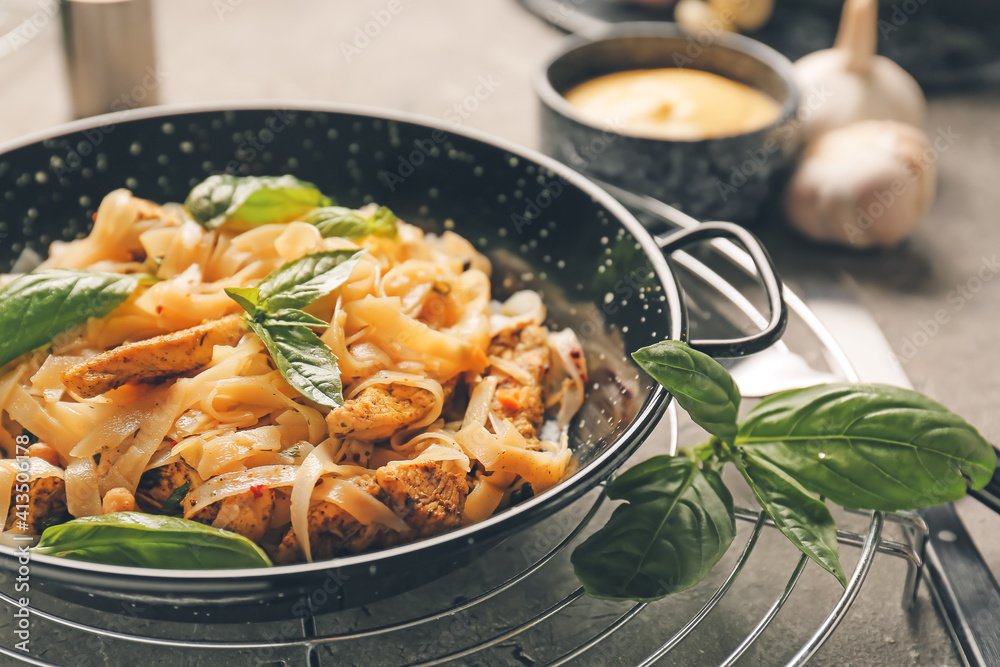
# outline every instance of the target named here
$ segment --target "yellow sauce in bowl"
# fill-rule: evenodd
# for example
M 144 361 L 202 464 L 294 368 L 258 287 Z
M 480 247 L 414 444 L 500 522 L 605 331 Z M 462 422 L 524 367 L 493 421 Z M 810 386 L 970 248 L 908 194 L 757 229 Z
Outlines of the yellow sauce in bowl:
M 572 89 L 564 96 L 585 119 L 613 127 L 621 133 L 652 138 L 674 140 L 698 140 L 751 132 L 767 126 L 779 116 L 780 108 L 776 101 L 759 90 L 715 74 L 699 70 L 676 68 L 626 71 L 605 75 L 585 82 Z

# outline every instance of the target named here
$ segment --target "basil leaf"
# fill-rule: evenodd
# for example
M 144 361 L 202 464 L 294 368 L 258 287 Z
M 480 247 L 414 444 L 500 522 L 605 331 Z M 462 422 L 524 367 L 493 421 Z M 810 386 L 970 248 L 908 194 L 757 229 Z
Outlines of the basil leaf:
M 306 255 L 285 264 L 267 276 L 259 285 L 260 298 L 267 301 L 267 307 L 270 312 L 288 308 L 303 308 L 319 297 L 324 296 L 346 282 L 357 263 L 366 250 L 333 250 Z
M 26 274 L 17 278 L 0 291 L 0 347 L 0 367 L 23 354 L 50 342 L 58 335 L 85 322 L 92 317 L 99 318 L 107 315 L 128 298 L 142 280 L 143 276 L 73 270 L 53 269 Z
M 665 340 L 638 350 L 631 355 L 643 370 L 669 391 L 695 422 L 711 434 L 731 445 L 738 430 L 737 423 L 738 413 L 741 397 L 738 388 L 729 373 L 715 360 L 680 341 Z
M 329 322 L 298 309 L 283 309 L 276 312 L 267 314 L 262 322 L 266 326 L 292 326 L 303 325 L 311 327 L 322 327 L 326 328 L 330 326 Z
M 180 518 L 129 512 L 121 512 L 77 519 L 46 529 L 37 546 L 31 550 L 35 553 L 101 564 L 170 569 L 208 569 L 269 567 L 272 563 L 260 547 L 241 535 Z
M 609 484 L 608 497 L 628 499 L 628 503 L 617 508 L 607 524 L 575 549 L 571 558 L 576 575 L 589 595 L 603 599 L 641 601 L 657 599 L 692 587 L 704 579 L 730 546 L 735 535 L 733 499 L 717 472 L 699 469 L 696 463 L 687 458 L 660 456 L 648 460 L 631 469 Z
M 839 558 L 836 523 L 828 507 L 820 500 L 812 496 L 793 479 L 783 472 L 767 463 L 748 456 L 743 460 L 736 456 L 734 462 L 747 482 L 760 505 L 772 519 L 779 530 L 802 552 L 837 578 L 841 585 L 846 587 L 847 579 Z
M 317 227 L 324 238 L 337 237 L 352 239 L 357 239 L 372 235 L 390 238 L 395 237 L 397 230 L 397 216 L 387 207 L 381 206 L 370 216 L 363 218 L 353 210 L 343 207 L 334 206 L 315 209 L 306 214 L 301 220 Z
M 278 223 L 292 220 L 317 207 L 329 206 L 332 202 L 330 198 L 322 194 L 314 184 L 302 181 L 290 175 L 278 176 L 249 176 L 243 177 L 221 174 L 211 176 L 191 190 L 185 202 L 185 207 L 194 220 L 208 229 L 215 229 L 226 223 L 252 227 L 269 223 Z
M 288 383 L 304 396 L 318 404 L 332 408 L 340 407 L 343 403 L 342 387 L 337 358 L 330 349 L 311 329 L 303 325 L 270 326 L 250 320 L 250 326 L 264 344 L 282 375 Z
M 967 483 L 978 490 L 989 481 L 996 466 L 996 456 L 990 444 L 966 421 L 943 406 L 914 391 L 886 385 L 837 383 L 781 392 L 761 402 L 747 416 L 738 433 L 736 445 L 750 457 L 768 463 L 795 479 L 806 489 L 845 507 L 889 511 L 915 509 L 958 499 L 965 495 Z
M 224 290 L 227 295 L 236 302 L 253 318 L 257 313 L 260 303 L 260 290 L 257 288 L 225 288 Z

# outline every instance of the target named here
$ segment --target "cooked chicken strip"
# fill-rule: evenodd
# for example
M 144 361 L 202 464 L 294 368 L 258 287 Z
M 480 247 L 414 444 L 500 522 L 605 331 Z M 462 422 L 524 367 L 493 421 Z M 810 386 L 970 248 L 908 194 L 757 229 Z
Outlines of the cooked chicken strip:
M 494 337 L 488 349 L 488 355 L 497 357 L 513 364 L 523 371 L 525 382 L 505 374 L 495 367 L 490 372 L 502 375 L 489 409 L 500 418 L 510 419 L 520 434 L 528 440 L 536 439 L 544 417 L 544 378 L 549 368 L 550 354 L 546 340 L 546 330 L 541 326 L 530 324 L 521 329 L 502 332 Z
M 365 551 L 376 543 L 383 534 L 392 531 L 377 523 L 364 525 L 336 504 L 328 501 L 322 501 L 309 506 L 308 519 L 311 553 L 314 560 L 327 560 L 340 555 Z M 299 542 L 293 530 L 289 529 L 274 555 L 274 563 L 285 564 L 298 562 L 303 559 Z M 382 491 L 370 476 L 364 475 L 350 481 L 372 496 L 376 496 Z
M 235 345 L 243 335 L 244 330 L 240 315 L 231 315 L 224 318 L 179 331 L 132 343 L 128 343 L 95 356 L 64 371 L 61 376 L 65 386 L 83 398 L 90 398 L 99 395 L 128 383 L 147 383 L 195 370 L 211 362 L 214 345 Z
M 411 527 L 413 532 L 407 535 L 408 539 L 439 534 L 459 526 L 468 490 L 468 486 L 464 476 L 443 471 L 438 463 L 431 461 L 394 463 L 380 468 L 376 474 L 376 480 L 382 491 L 380 499 Z M 394 535 L 386 535 L 390 540 Z
M 21 516 L 27 515 L 28 530 L 23 530 L 23 526 L 17 526 L 18 519 L 16 498 L 17 494 L 16 487 L 12 490 L 9 514 L 6 518 L 4 530 L 8 531 L 17 527 L 16 532 L 24 532 L 28 534 L 41 535 L 46 519 L 63 515 L 67 512 L 65 485 L 64 479 L 56 476 L 49 476 L 42 478 L 37 478 L 28 482 L 29 487 L 27 509 Z
M 399 384 L 371 385 L 364 389 L 355 397 L 345 401 L 342 406 L 331 411 L 326 418 L 331 435 L 345 436 L 349 435 L 364 440 L 377 440 L 386 438 L 427 416 L 435 404 L 433 393 L 425 389 Z
M 263 537 L 268 527 L 275 504 L 273 491 L 268 487 L 255 488 L 213 503 L 191 516 L 192 520 L 241 534 L 254 542 L 259 542 Z

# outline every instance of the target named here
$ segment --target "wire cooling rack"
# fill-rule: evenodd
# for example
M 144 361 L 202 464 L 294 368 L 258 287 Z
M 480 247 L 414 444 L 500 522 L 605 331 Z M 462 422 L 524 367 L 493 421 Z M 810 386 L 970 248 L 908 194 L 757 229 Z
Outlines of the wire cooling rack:
M 858 529 L 837 531 L 845 564 L 855 563 L 846 590 L 826 581 L 811 587 L 804 607 L 797 609 L 793 625 L 804 635 L 791 638 L 776 637 L 775 622 L 799 585 L 810 562 L 785 544 L 767 517 L 757 509 L 737 509 L 741 525 L 732 549 L 704 583 L 692 590 L 654 603 L 612 603 L 588 599 L 573 577 L 568 558 L 573 546 L 603 522 L 609 509 L 600 489 L 442 580 L 409 593 L 357 609 L 327 610 L 338 584 L 338 572 L 331 572 L 327 585 L 302 600 L 295 619 L 253 624 L 175 623 L 144 618 L 142 600 L 124 604 L 117 614 L 98 612 L 33 592 L 33 654 L 27 655 L 11 649 L 12 627 L 1 628 L 0 663 L 44 665 L 139 664 L 199 665 L 220 662 L 276 667 L 286 665 L 565 665 L 735 664 L 740 663 L 803 665 L 815 655 L 848 614 L 880 553 L 899 558 L 905 569 L 899 593 L 905 608 L 913 602 L 921 571 L 926 526 L 916 514 L 853 513 Z M 714 241 L 708 252 L 673 254 L 686 291 L 696 304 L 691 315 L 693 326 L 764 324 L 766 319 L 722 269 L 752 274 L 750 258 L 728 241 Z M 795 294 L 785 293 L 795 327 L 808 332 L 832 372 L 852 381 L 857 377 L 833 339 Z M 637 457 L 675 450 L 685 427 L 672 407 Z M 665 207 L 661 213 L 675 225 L 698 224 Z M 14 608 L 10 579 L 2 583 L 1 601 Z M 899 542 L 883 536 L 887 524 L 898 524 Z M 723 269 L 705 259 L 709 255 L 724 258 Z

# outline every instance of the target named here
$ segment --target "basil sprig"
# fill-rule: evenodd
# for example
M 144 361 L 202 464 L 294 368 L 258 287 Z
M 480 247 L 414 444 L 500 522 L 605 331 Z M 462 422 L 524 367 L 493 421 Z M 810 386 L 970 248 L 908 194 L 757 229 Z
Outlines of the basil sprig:
M 357 239 L 372 235 L 389 238 L 395 237 L 397 232 L 397 217 L 391 210 L 383 206 L 378 207 L 369 217 L 363 218 L 353 210 L 345 207 L 331 206 L 316 209 L 303 216 L 302 220 L 317 227 L 324 238 L 339 237 L 350 239 Z
M 835 383 L 777 393 L 761 402 L 737 425 L 740 396 L 727 372 L 714 360 L 679 341 L 665 341 L 638 351 L 633 356 L 643 369 L 667 389 L 695 421 L 714 436 L 709 442 L 687 450 L 680 458 L 655 457 L 632 468 L 608 483 L 607 496 L 629 501 L 616 509 L 609 521 L 575 550 L 572 560 L 577 575 L 590 596 L 617 599 L 652 600 L 688 588 L 702 580 L 732 542 L 719 528 L 727 517 L 719 502 L 725 489 L 717 472 L 727 463 L 733 463 L 778 529 L 801 551 L 846 585 L 846 576 L 840 563 L 835 520 L 820 496 L 847 507 L 883 511 L 917 509 L 961 498 L 969 487 L 980 489 L 990 480 L 997 462 L 993 448 L 970 424 L 941 405 L 915 391 L 879 384 Z
M 640 349 L 631 355 L 643 370 L 670 391 L 676 401 L 698 425 L 724 442 L 732 443 L 737 431 L 736 424 L 741 397 L 737 386 L 727 371 L 710 357 L 676 341 L 668 340 Z
M 270 274 L 255 288 L 227 288 L 225 292 L 245 310 L 247 324 L 263 343 L 285 380 L 302 395 L 320 405 L 335 409 L 343 404 L 342 385 L 337 358 L 327 345 L 312 331 L 311 327 L 328 327 L 328 323 L 302 310 L 317 299 L 333 291 L 347 280 L 365 250 L 337 250 L 310 254 L 286 263 Z
M 877 384 L 833 383 L 778 393 L 763 401 L 749 413 L 741 426 L 736 442 L 748 458 L 768 464 L 796 478 L 806 488 L 843 506 L 888 511 L 915 509 L 963 498 L 968 484 L 977 490 L 989 481 L 996 465 L 996 453 L 972 425 L 940 404 L 913 390 Z
M 570 559 L 587 593 L 594 597 L 617 600 L 651 600 L 688 589 L 702 581 L 731 545 L 736 533 L 733 499 L 718 473 L 710 469 L 701 469 L 694 460 L 684 457 L 658 456 L 630 469 L 612 481 L 606 491 L 609 498 L 627 500 L 627 504 L 618 507 L 606 525 L 577 548 Z
M 250 540 L 238 534 L 181 518 L 132 512 L 122 512 L 76 519 L 45 529 L 37 546 L 32 549 L 34 553 L 100 564 L 169 569 L 217 569 L 270 567 L 271 563 L 265 552 Z
M 208 229 L 215 229 L 225 224 L 230 224 L 239 227 L 252 227 L 265 224 L 291 221 L 316 208 L 330 206 L 333 202 L 313 184 L 302 181 L 290 175 L 276 176 L 236 176 L 225 174 L 217 174 L 209 177 L 192 189 L 185 202 L 186 209 L 194 220 Z
M 0 291 L 0 354 L 0 367 L 23 354 L 51 342 L 56 336 L 84 323 L 91 317 L 98 318 L 106 316 L 129 297 L 136 288 L 147 276 L 60 269 L 51 269 L 26 274 L 17 278 Z

